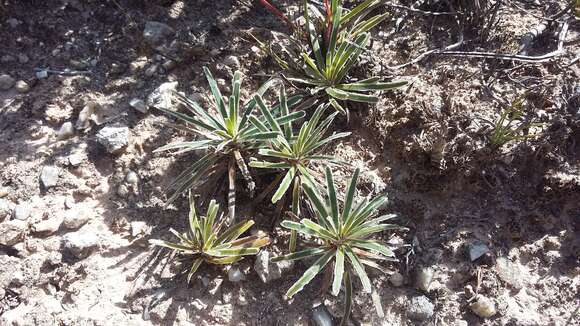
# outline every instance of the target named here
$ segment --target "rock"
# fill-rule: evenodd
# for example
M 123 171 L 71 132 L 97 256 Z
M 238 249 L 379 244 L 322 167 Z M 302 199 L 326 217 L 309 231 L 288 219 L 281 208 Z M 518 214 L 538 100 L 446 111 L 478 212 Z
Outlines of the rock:
M 53 187 L 57 185 L 59 174 L 60 172 L 58 168 L 54 166 L 44 166 L 41 172 L 40 179 L 44 187 L 47 188 Z
M 159 66 L 156 64 L 152 64 L 144 71 L 145 76 L 150 77 L 154 76 L 157 72 Z
M 70 164 L 71 165 L 75 167 L 81 164 L 84 159 L 84 157 L 82 154 L 78 153 L 74 153 L 74 154 L 69 155 L 68 159 Z
M 496 314 L 496 310 L 495 303 L 490 299 L 484 296 L 479 295 L 476 301 L 469 305 L 470 309 L 478 316 L 484 318 L 490 318 Z
M 133 186 L 137 185 L 139 181 L 139 177 L 135 171 L 129 170 L 125 178 L 125 180 L 128 184 Z
M 0 222 L 1 222 L 5 219 L 9 218 L 12 214 L 13 208 L 13 203 L 5 199 L 1 198 L 0 199 Z
M 231 56 L 227 56 L 224 60 L 223 63 L 226 65 L 236 68 L 240 67 L 240 62 L 238 58 L 236 56 L 230 55 Z
M 16 58 L 10 55 L 5 55 L 1 57 L 0 58 L 0 63 L 8 63 L 15 62 L 16 60 Z
M 91 126 L 90 121 L 93 121 L 98 124 L 97 122 L 99 119 L 99 112 L 101 107 L 98 103 L 90 101 L 83 108 L 79 114 L 76 124 L 76 128 L 81 130 L 87 129 Z
M 175 30 L 169 26 L 163 23 L 154 21 L 149 21 L 145 23 L 145 27 L 143 33 L 143 37 L 147 43 L 153 47 L 156 47 L 166 42 L 169 37 L 175 34 Z
M 30 89 L 30 88 L 29 84 L 22 80 L 18 80 L 15 85 L 15 89 L 20 93 L 27 93 Z
M 162 109 L 172 109 L 172 103 L 173 93 L 176 89 L 178 82 L 167 82 L 162 84 L 149 95 L 147 99 L 147 105 L 150 107 L 154 107 Z
M 44 113 L 46 120 L 52 123 L 57 124 L 61 124 L 70 119 L 72 116 L 74 110 L 72 106 L 66 103 L 61 105 L 51 104 L 46 105 L 45 110 L 44 108 Z
M 17 28 L 20 23 L 22 22 L 15 18 L 10 18 L 6 20 L 6 23 L 13 29 Z
M 6 74 L 2 74 L 1 76 L 0 74 L 0 90 L 8 90 L 13 87 L 15 83 L 15 79 L 11 77 L 12 76 Z
M 268 250 L 264 250 L 257 254 L 256 260 L 254 265 L 254 269 L 264 283 L 267 283 L 273 280 L 276 280 L 281 278 L 283 272 L 289 270 L 293 267 L 293 261 L 271 262 L 270 259 L 270 254 Z
M 11 220 L 0 224 L 0 244 L 11 246 L 16 244 L 21 241 L 27 226 L 26 222 L 19 220 Z
M 37 79 L 44 79 L 48 77 L 48 71 L 46 70 L 40 70 L 36 72 L 35 75 Z
M 28 203 L 21 203 L 17 205 L 16 206 L 14 210 L 14 217 L 15 219 L 24 221 L 27 220 L 30 215 L 32 211 L 32 206 Z
M 81 227 L 89 221 L 91 216 L 87 210 L 83 209 L 71 209 L 65 213 L 63 224 L 67 229 L 77 229 Z
M 500 279 L 507 283 L 516 289 L 521 289 L 524 284 L 524 279 L 526 279 L 527 272 L 526 274 L 519 264 L 510 262 L 507 258 L 503 257 L 499 257 L 496 261 L 495 269 Z
M 53 216 L 50 218 L 46 220 L 41 221 L 37 223 L 32 226 L 33 230 L 35 233 L 39 233 L 45 235 L 49 235 L 53 234 L 57 231 L 58 231 L 64 219 L 62 215 L 56 215 L 58 216 Z
M 74 128 L 72 122 L 65 122 L 61 127 L 57 133 L 57 139 L 60 140 L 64 140 L 69 138 L 73 136 L 74 134 Z
M 312 319 L 313 323 L 317 326 L 333 326 L 333 321 L 332 317 L 324 304 L 320 304 L 316 306 L 315 306 L 313 310 L 312 311 Z
M 243 272 L 242 272 L 238 266 L 233 266 L 229 269 L 228 274 L 228 278 L 230 282 L 234 282 L 234 283 L 238 282 L 243 281 L 247 278 L 246 277 Z
M 64 202 L 65 208 L 70 209 L 74 207 L 76 202 L 73 196 L 67 196 Z
M 98 246 L 99 240 L 93 231 L 82 230 L 75 232 L 66 234 L 63 238 L 62 242 L 65 249 L 78 259 L 82 259 L 88 257 L 92 251 Z
M 129 129 L 127 126 L 119 125 L 111 125 L 103 128 L 97 134 L 97 140 L 100 144 L 106 148 L 108 152 L 113 154 L 118 152 L 129 144 Z
M 422 267 L 424 268 L 419 269 L 416 275 L 416 287 L 420 290 L 424 291 L 425 292 L 429 292 L 431 284 L 433 279 L 434 273 L 432 269 L 427 267 Z
M 125 198 L 127 197 L 129 193 L 129 189 L 128 188 L 125 184 L 120 184 L 117 190 L 117 193 L 120 197 Z
M 474 243 L 470 243 L 467 247 L 467 250 L 469 257 L 472 262 L 476 260 L 485 254 L 490 252 L 490 250 L 487 246 L 487 245 L 481 242 L 472 242 Z
M 143 113 L 147 113 L 148 112 L 148 108 L 144 101 L 140 99 L 136 98 L 134 98 L 130 100 L 129 105 L 138 111 Z
M 24 64 L 28 62 L 29 61 L 29 57 L 25 54 L 20 54 L 19 53 L 18 58 L 19 63 Z
M 426 320 L 433 316 L 434 312 L 434 305 L 426 296 L 422 295 L 422 296 L 413 297 L 410 302 L 407 308 L 407 315 L 412 319 L 421 321 Z
M 396 272 L 392 274 L 389 279 L 390 282 L 393 286 L 398 287 L 402 286 L 404 282 L 404 278 L 403 275 L 398 272 Z
M 166 60 L 162 65 L 163 69 L 165 69 L 165 71 L 169 71 L 176 67 L 176 62 L 172 60 Z

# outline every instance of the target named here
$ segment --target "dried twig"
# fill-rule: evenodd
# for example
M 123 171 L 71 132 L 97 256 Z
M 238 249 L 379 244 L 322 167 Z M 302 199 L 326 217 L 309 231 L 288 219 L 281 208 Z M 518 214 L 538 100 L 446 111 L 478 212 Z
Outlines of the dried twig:
M 460 15 L 456 12 L 440 12 L 426 11 L 414 8 L 415 7 L 410 7 L 387 2 L 383 5 L 387 6 L 408 11 L 424 15 L 437 16 L 453 16 Z

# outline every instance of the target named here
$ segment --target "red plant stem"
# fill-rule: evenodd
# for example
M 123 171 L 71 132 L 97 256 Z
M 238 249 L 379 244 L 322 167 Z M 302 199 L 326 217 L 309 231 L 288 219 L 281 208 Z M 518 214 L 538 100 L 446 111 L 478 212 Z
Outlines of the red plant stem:
M 327 17 L 326 22 L 327 23 L 325 37 L 325 48 L 328 48 L 330 42 L 330 38 L 333 24 L 332 19 L 333 16 L 332 9 L 329 3 L 329 0 L 324 0 L 324 3 L 326 10 Z
M 262 5 L 269 11 L 273 14 L 278 17 L 282 20 L 288 25 L 291 30 L 294 30 L 294 26 L 286 16 L 277 8 L 269 2 L 266 0 L 259 0 Z

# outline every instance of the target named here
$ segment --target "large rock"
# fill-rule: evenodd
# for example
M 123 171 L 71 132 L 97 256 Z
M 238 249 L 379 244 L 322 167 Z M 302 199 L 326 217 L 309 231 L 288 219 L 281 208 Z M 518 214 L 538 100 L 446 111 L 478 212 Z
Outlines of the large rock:
M 11 220 L 0 224 L 0 244 L 11 246 L 19 243 L 22 239 L 27 226 L 26 222 L 19 220 Z
M 424 291 L 425 292 L 429 292 L 434 275 L 433 269 L 428 267 L 423 267 L 418 270 L 416 274 L 416 287 L 420 290 Z
M 495 268 L 499 278 L 511 286 L 516 289 L 521 289 L 524 285 L 529 276 L 527 272 L 523 268 L 520 264 L 509 261 L 506 257 L 497 257 L 496 264 Z
M 2 74 L 1 76 L 0 74 L 0 90 L 8 90 L 13 87 L 15 83 L 15 79 L 11 77 L 12 76 L 6 74 Z
M 98 132 L 97 136 L 97 140 L 100 144 L 106 148 L 109 153 L 116 153 L 128 145 L 129 141 L 129 129 L 127 126 L 119 125 L 111 125 L 105 127 Z
M 429 319 L 434 313 L 434 305 L 426 296 L 422 295 L 423 296 L 413 297 L 408 305 L 407 312 L 408 316 L 412 319 L 421 321 Z
M 43 220 L 33 225 L 32 228 L 34 231 L 36 233 L 44 235 L 49 235 L 53 234 L 57 231 L 58 231 L 63 221 L 64 217 L 61 215 L 57 215 L 49 218 L 50 219 Z
M 85 230 L 81 230 L 76 232 L 70 233 L 63 237 L 63 247 L 78 259 L 82 259 L 88 257 L 93 250 L 98 246 L 99 240 L 95 233 L 90 231 Z
M 14 210 L 14 218 L 18 220 L 23 220 L 23 221 L 27 220 L 30 215 L 32 211 L 32 207 L 30 203 L 26 202 L 16 205 L 16 206 Z
M 333 326 L 333 321 L 332 317 L 324 304 L 320 304 L 320 305 L 315 306 L 312 312 L 312 319 L 313 323 L 317 326 Z
M 143 37 L 147 43 L 153 47 L 156 47 L 165 43 L 167 43 L 168 39 L 175 34 L 175 30 L 169 26 L 163 23 L 154 21 L 147 21 L 143 33 Z

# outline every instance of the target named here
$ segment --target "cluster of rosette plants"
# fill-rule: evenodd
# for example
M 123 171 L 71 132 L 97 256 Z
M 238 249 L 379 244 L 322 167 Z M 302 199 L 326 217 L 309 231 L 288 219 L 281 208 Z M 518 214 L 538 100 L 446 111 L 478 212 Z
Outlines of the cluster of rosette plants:
M 285 206 L 287 219 L 281 222 L 281 227 L 289 230 L 288 252 L 272 260 L 303 260 L 311 264 L 287 291 L 286 296 L 291 297 L 298 293 L 318 275 L 325 273 L 333 278 L 322 286 L 336 296 L 344 290 L 344 306 L 343 325 L 349 320 L 352 305 L 353 279 L 359 279 L 364 292 L 371 293 L 371 283 L 367 273 L 369 268 L 384 272 L 383 262 L 396 260 L 392 249 L 375 238 L 382 232 L 402 228 L 389 222 L 397 215 L 378 213 L 386 204 L 386 196 L 356 200 L 359 169 L 355 170 L 343 194 L 338 192 L 331 168 L 344 163 L 328 153 L 327 145 L 338 139 L 350 136 L 350 132 L 337 132 L 334 123 L 338 115 L 348 118 L 349 108 L 353 103 L 378 103 L 380 92 L 404 86 L 405 81 L 385 81 L 378 77 L 357 77 L 354 72 L 370 41 L 370 31 L 387 17 L 379 0 L 367 0 L 349 8 L 343 7 L 340 0 L 325 0 L 322 4 L 303 2 L 300 19 L 292 20 L 268 1 L 260 0 L 262 4 L 288 26 L 289 32 L 281 48 L 273 49 L 267 41 L 254 38 L 258 45 L 271 56 L 280 68 L 280 77 L 268 80 L 246 102 L 241 99 L 242 74 L 237 70 L 231 80 L 231 96 L 223 95 L 209 68 L 203 67 L 212 95 L 207 108 L 182 94 L 175 93 L 176 107 L 162 110 L 180 122 L 173 127 L 191 134 L 190 140 L 167 144 L 157 150 L 179 154 L 188 153 L 195 157 L 172 183 L 168 204 L 188 196 L 190 206 L 188 230 L 180 232 L 171 229 L 176 241 L 151 240 L 152 244 L 172 249 L 191 260 L 188 276 L 189 281 L 203 263 L 223 265 L 233 264 L 248 255 L 255 255 L 272 241 L 266 232 L 249 233 L 253 220 L 239 220 L 236 211 L 236 196 L 242 187 L 250 198 L 258 192 L 262 198 L 271 195 L 271 203 Z M 227 212 L 221 212 L 217 200 L 211 199 L 204 213 L 196 209 L 196 194 L 210 186 L 220 185 L 227 184 L 222 196 L 227 202 Z M 255 179 L 257 174 L 271 176 L 273 183 L 263 189 L 257 189 Z M 268 93 L 275 85 L 279 89 L 269 102 Z M 317 173 L 315 168 L 325 166 L 324 173 Z

